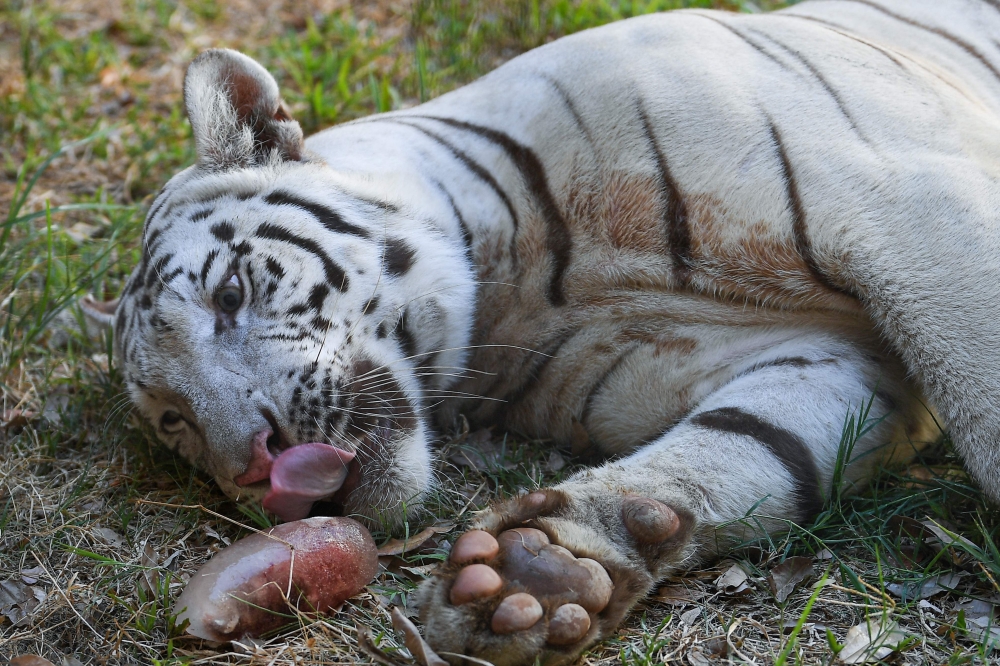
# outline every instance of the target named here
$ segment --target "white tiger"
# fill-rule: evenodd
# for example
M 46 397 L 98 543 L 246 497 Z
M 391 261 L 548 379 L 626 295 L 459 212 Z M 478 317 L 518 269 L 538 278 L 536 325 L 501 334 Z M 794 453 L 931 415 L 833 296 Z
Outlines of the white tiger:
M 592 448 L 614 459 L 561 483 L 494 507 L 455 545 L 451 559 L 421 590 L 421 613 L 435 648 L 506 664 L 568 661 L 612 629 L 661 577 L 713 556 L 749 510 L 772 517 L 768 529 L 811 519 L 830 492 L 845 415 L 873 399 L 872 415 L 885 417 L 855 450 L 848 481 L 863 482 L 880 459 L 905 455 L 938 433 L 922 395 L 942 414 L 974 478 L 998 500 L 1000 333 L 996 312 L 1000 266 L 1000 4 L 994 0 L 813 0 L 767 16 L 686 10 L 632 19 L 562 39 L 517 58 L 476 82 L 424 105 L 334 127 L 306 139 L 282 107 L 273 77 L 250 58 L 229 50 L 206 51 L 188 69 L 184 99 L 196 140 L 197 163 L 168 182 L 147 215 L 142 258 L 116 309 L 116 351 L 135 402 L 167 445 L 213 475 L 232 497 L 258 498 L 285 520 L 302 517 L 321 499 L 368 520 L 396 525 L 430 487 L 433 432 L 461 411 L 474 423 L 497 424 L 537 438 Z

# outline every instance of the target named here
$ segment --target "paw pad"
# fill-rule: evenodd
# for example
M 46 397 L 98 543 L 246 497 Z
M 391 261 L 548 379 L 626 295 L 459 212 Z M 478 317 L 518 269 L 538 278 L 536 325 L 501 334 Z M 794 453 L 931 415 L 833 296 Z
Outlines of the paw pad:
M 548 643 L 559 646 L 570 645 L 577 642 L 587 634 L 591 625 L 591 621 L 588 611 L 579 605 L 570 603 L 560 606 L 551 617 L 549 624 Z
M 586 558 L 577 558 L 567 549 L 551 542 L 545 532 L 532 528 L 514 528 L 503 532 L 496 538 L 483 530 L 474 530 L 466 533 L 455 542 L 449 557 L 454 564 L 462 565 L 451 587 L 450 600 L 453 605 L 458 606 L 497 595 L 507 582 L 528 590 L 507 595 L 497 605 L 490 620 L 490 627 L 495 634 L 504 635 L 532 629 L 545 615 L 543 604 L 550 609 L 547 641 L 556 647 L 573 645 L 587 636 L 592 624 L 591 614 L 599 613 L 608 605 L 613 591 L 613 584 L 606 570 L 596 561 Z
M 453 583 L 450 593 L 450 600 L 453 605 L 461 605 L 476 600 L 492 596 L 499 592 L 503 585 L 503 581 L 496 571 L 484 564 L 473 564 L 461 570 Z
M 543 611 L 541 604 L 532 595 L 525 593 L 515 593 L 505 598 L 496 609 L 491 619 L 491 629 L 498 634 L 507 634 L 528 629 L 535 625 L 542 617 Z
M 622 507 L 622 519 L 627 529 L 638 542 L 648 544 L 653 544 L 662 542 L 674 535 L 680 527 L 680 520 L 676 513 L 668 506 L 654 499 L 637 496 L 627 496 L 623 502 Z
M 456 564 L 463 564 L 477 560 L 491 560 L 499 553 L 499 544 L 493 536 L 483 530 L 473 530 L 464 534 L 455 542 L 449 558 Z

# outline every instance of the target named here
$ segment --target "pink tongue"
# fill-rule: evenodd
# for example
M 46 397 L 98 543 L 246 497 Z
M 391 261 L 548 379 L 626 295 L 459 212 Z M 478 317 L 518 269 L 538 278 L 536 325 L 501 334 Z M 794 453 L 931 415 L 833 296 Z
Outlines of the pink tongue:
M 271 488 L 263 500 L 263 507 L 286 521 L 298 520 L 307 517 L 313 503 L 333 495 L 343 484 L 348 474 L 348 465 L 355 456 L 353 452 L 344 451 L 324 443 L 305 443 L 285 450 L 273 462 L 270 473 Z

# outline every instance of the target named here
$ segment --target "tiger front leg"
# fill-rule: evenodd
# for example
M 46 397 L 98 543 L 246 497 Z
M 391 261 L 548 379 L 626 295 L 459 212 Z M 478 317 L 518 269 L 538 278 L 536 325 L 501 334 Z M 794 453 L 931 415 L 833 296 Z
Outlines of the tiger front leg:
M 884 417 L 857 445 L 847 479 L 862 482 L 881 458 L 864 453 L 899 436 L 901 427 L 918 419 L 918 398 L 903 381 L 865 355 L 846 352 L 834 356 L 816 349 L 755 366 L 708 397 L 682 422 L 629 457 L 578 474 L 556 487 L 516 497 L 489 510 L 454 545 L 450 559 L 420 590 L 419 603 L 429 642 L 446 656 L 464 654 L 502 665 L 568 663 L 597 641 L 611 634 L 629 611 L 662 578 L 716 556 L 732 542 L 746 539 L 749 529 L 742 520 L 749 510 L 762 517 L 752 522 L 774 532 L 788 530 L 788 522 L 806 523 L 819 511 L 834 474 L 845 414 L 873 399 L 871 417 Z

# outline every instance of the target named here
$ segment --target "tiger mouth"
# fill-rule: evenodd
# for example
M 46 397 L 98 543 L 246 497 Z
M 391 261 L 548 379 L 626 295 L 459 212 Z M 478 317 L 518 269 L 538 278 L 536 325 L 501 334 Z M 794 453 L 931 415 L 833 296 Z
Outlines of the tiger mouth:
M 316 502 L 331 498 L 341 491 L 350 475 L 352 465 L 355 461 L 355 453 L 323 442 L 307 442 L 286 449 L 272 459 L 267 475 L 270 487 L 263 499 L 263 507 L 285 521 L 299 520 L 308 516 Z M 360 465 L 354 465 L 354 469 L 360 474 Z

